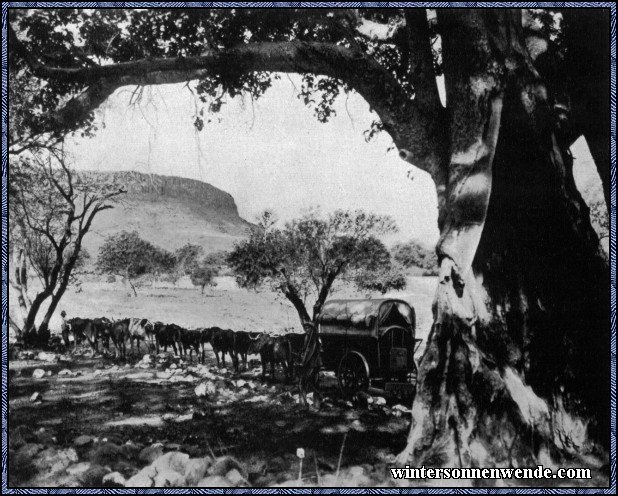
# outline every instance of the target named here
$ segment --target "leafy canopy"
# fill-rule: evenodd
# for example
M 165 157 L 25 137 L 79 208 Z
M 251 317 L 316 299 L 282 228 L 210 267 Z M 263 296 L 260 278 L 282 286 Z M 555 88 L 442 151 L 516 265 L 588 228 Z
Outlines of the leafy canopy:
M 108 237 L 100 248 L 96 266 L 102 273 L 128 275 L 129 279 L 144 274 L 153 274 L 159 272 L 167 272 L 175 268 L 176 260 L 173 254 L 142 239 L 136 231 L 123 231 Z
M 378 289 L 383 292 L 393 289 L 403 289 L 406 280 L 396 274 L 385 278 L 385 271 L 390 271 L 393 267 L 389 251 L 376 236 L 389 234 L 396 232 L 396 225 L 390 217 L 372 214 L 361 211 L 340 211 L 324 216 L 314 211 L 288 223 L 282 228 L 278 228 L 271 212 L 265 212 L 249 239 L 238 244 L 227 258 L 228 264 L 235 274 L 240 287 L 255 288 L 267 284 L 275 291 L 283 293 L 296 307 L 302 320 L 308 319 L 308 312 L 303 312 L 305 300 L 312 295 L 316 298 L 313 308 L 314 316 L 318 313 L 337 279 L 347 279 L 364 289 Z
M 407 39 L 403 31 L 404 12 L 400 9 L 86 9 L 10 9 L 9 21 L 21 44 L 19 53 L 11 58 L 11 69 L 16 78 L 24 78 L 24 85 L 33 84 L 41 90 L 28 95 L 28 102 L 20 102 L 11 118 L 32 137 L 54 128 L 59 136 L 67 131 L 51 118 L 52 111 L 72 96 L 87 88 L 92 81 L 76 81 L 68 77 L 50 76 L 40 87 L 32 80 L 32 59 L 47 66 L 72 69 L 149 59 L 199 56 L 210 50 L 221 51 L 252 43 L 284 42 L 288 41 L 321 42 L 354 49 L 369 55 L 395 77 L 402 87 L 412 96 L 413 92 Z M 200 105 L 194 116 L 196 129 L 203 130 L 206 112 L 217 112 L 225 102 L 225 96 L 245 95 L 258 99 L 280 75 L 272 72 L 244 72 L 227 63 L 224 70 L 202 75 L 196 83 L 193 90 Z M 304 76 L 297 96 L 312 108 L 320 121 L 326 121 L 334 115 L 333 103 L 339 94 L 351 90 L 346 83 L 330 77 L 320 77 L 298 70 Z M 377 24 L 387 27 L 388 41 L 379 40 L 363 26 Z M 88 134 L 95 131 L 91 114 L 81 117 L 82 132 Z M 380 126 L 376 119 L 370 135 L 378 131 Z M 22 95 L 16 93 L 12 98 L 21 99 Z M 18 111 L 22 107 L 35 111 Z

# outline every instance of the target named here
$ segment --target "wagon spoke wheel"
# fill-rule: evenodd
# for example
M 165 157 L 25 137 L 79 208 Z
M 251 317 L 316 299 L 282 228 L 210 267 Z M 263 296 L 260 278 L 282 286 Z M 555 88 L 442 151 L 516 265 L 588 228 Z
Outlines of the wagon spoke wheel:
M 349 397 L 359 392 L 368 390 L 369 384 L 369 368 L 366 359 L 358 352 L 353 351 L 347 353 L 341 360 L 338 369 L 338 378 L 339 386 L 344 396 Z

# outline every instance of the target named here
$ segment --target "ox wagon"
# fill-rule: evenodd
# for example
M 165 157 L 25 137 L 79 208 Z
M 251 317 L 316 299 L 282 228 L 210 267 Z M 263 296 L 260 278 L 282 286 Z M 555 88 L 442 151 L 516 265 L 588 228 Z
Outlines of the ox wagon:
M 368 300 L 330 300 L 325 303 L 317 319 L 319 334 L 321 342 L 321 356 L 324 369 L 336 372 L 340 389 L 344 395 L 351 396 L 370 387 L 382 389 L 389 395 L 405 398 L 413 397 L 416 391 L 417 369 L 414 359 L 414 353 L 419 342 L 415 337 L 416 318 L 414 308 L 404 301 L 395 299 L 370 299 Z

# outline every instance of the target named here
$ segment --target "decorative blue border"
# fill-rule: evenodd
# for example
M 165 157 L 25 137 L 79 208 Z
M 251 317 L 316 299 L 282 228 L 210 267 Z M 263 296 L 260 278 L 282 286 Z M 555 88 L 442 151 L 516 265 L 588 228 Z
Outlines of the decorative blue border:
M 611 2 L 380 2 L 69 2 L 6 2 L 1 5 L 2 21 L 2 446 L 1 471 L 3 494 L 232 494 L 464 494 L 616 494 L 616 488 L 616 5 Z M 609 8 L 611 13 L 611 179 L 610 240 L 611 296 L 611 410 L 610 487 L 606 489 L 558 489 L 554 488 L 498 489 L 439 489 L 395 488 L 373 489 L 369 488 L 347 489 L 278 489 L 110 489 L 8 489 L 7 458 L 8 401 L 7 391 L 8 357 L 7 353 L 8 341 L 8 247 L 7 160 L 8 118 L 7 95 L 8 65 L 7 42 L 7 16 L 9 7 L 37 7 L 41 8 L 64 7 L 98 8 L 109 7 L 211 7 L 242 7 L 286 8 L 319 7 L 516 7 L 538 8 L 551 7 L 586 7 Z

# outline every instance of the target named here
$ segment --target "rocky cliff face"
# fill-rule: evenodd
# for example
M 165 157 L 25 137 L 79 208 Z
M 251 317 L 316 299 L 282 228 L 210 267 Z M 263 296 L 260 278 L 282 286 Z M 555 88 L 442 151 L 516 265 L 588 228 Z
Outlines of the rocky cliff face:
M 94 175 L 99 182 L 111 181 L 121 184 L 127 192 L 112 210 L 102 212 L 95 220 L 91 231 L 85 239 L 85 247 L 93 257 L 97 256 L 99 247 L 107 236 L 123 230 L 136 230 L 144 239 L 169 250 L 173 250 L 187 243 L 201 244 L 207 252 L 230 249 L 234 243 L 245 237 L 252 225 L 240 217 L 234 199 L 230 194 L 204 182 L 180 177 L 132 172 L 84 172 Z

